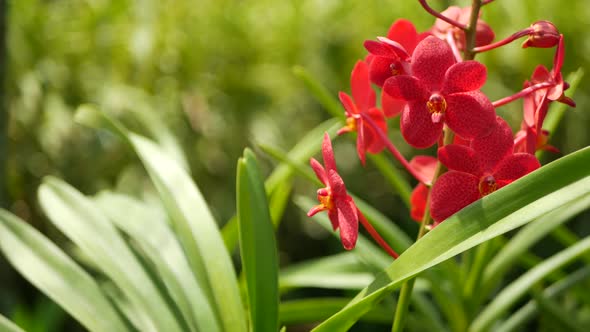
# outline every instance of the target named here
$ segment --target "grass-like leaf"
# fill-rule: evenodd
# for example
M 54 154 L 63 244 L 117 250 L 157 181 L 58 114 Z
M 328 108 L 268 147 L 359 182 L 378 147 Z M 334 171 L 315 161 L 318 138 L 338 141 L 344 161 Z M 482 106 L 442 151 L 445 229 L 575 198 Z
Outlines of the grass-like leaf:
M 165 214 L 158 208 L 151 206 L 125 195 L 109 192 L 101 192 L 95 199 L 96 203 L 111 221 L 137 243 L 157 270 L 175 303 L 181 311 L 191 330 L 208 331 L 221 331 L 212 306 L 201 287 L 194 278 L 187 259 L 177 239 L 167 223 Z M 124 215 L 121 211 L 125 211 Z
M 11 264 L 28 280 L 50 298 L 57 303 L 90 331 L 129 331 L 125 325 L 92 277 L 48 239 L 28 224 L 6 211 L 0 209 L 0 248 Z M 0 331 L 22 331 L 14 325 L 6 321 L 0 315 Z
M 276 243 L 264 185 L 255 157 L 251 151 L 246 149 L 244 153 L 244 157 L 239 159 L 237 171 L 237 212 L 240 240 L 240 251 L 243 269 L 246 278 L 250 320 L 252 331 L 276 331 L 278 327 L 278 305 L 279 301 L 278 288 L 278 263 Z
M 3 332 L 24 332 L 22 329 L 12 322 L 2 315 L 0 313 L 0 331 Z
M 550 164 L 524 177 L 470 205 L 441 224 L 407 250 L 381 274 L 377 278 L 374 282 L 358 294 L 350 304 L 315 329 L 317 331 L 345 331 L 387 294 L 394 290 L 404 281 L 427 269 L 477 245 L 532 221 L 544 214 L 590 193 L 590 178 L 587 167 L 590 162 L 590 148 L 585 148 Z
M 42 206 L 49 219 L 89 257 L 93 260 L 97 267 L 115 283 L 129 299 L 130 303 L 138 309 L 144 311 L 150 319 L 144 321 L 143 329 L 150 331 L 164 330 L 169 331 L 179 331 L 183 329 L 173 311 L 166 303 L 162 295 L 132 251 L 116 229 L 92 202 L 75 189 L 59 179 L 47 177 L 39 190 L 39 199 Z

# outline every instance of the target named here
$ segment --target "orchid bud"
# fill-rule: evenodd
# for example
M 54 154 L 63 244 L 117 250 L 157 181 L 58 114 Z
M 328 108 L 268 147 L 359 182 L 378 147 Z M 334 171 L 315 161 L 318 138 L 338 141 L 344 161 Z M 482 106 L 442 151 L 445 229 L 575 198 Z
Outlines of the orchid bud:
M 529 35 L 528 39 L 523 43 L 522 47 L 525 48 L 529 47 L 548 48 L 556 46 L 558 43 L 560 38 L 560 34 L 557 28 L 551 22 L 542 20 L 536 22 L 531 25 L 532 31 Z

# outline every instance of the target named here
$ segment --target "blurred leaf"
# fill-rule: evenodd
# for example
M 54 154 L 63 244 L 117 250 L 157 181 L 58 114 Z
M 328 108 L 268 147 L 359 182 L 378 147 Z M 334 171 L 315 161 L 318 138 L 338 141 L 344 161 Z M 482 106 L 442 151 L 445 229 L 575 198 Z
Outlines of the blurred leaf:
M 293 72 L 304 84 L 313 95 L 316 99 L 333 117 L 343 119 L 345 118 L 345 113 L 343 107 L 337 100 L 335 97 L 336 94 L 331 93 L 319 82 L 303 67 L 299 66 L 293 67 Z
M 225 330 L 240 331 L 246 331 L 247 327 L 245 314 L 243 309 L 234 268 L 216 223 L 208 208 L 207 204 L 199 190 L 185 170 L 176 162 L 174 158 L 167 155 L 158 145 L 143 137 L 130 132 L 120 124 L 106 114 L 90 107 L 79 108 L 76 119 L 80 123 L 93 127 L 105 127 L 111 130 L 128 142 L 142 161 L 160 196 L 174 230 L 185 252 L 194 275 L 200 285 L 206 293 L 210 302 L 215 302 L 217 314 Z
M 311 299 L 294 300 L 282 302 L 280 306 L 280 320 L 281 324 L 290 325 L 316 322 L 324 320 L 340 310 L 352 299 L 349 298 L 315 298 Z M 364 321 L 380 323 L 391 323 L 391 311 L 382 307 L 376 307 L 365 315 L 362 319 Z
M 245 314 L 243 310 L 234 269 L 228 253 L 225 247 L 216 223 L 212 216 L 202 195 L 192 180 L 175 160 L 167 155 L 156 145 L 145 138 L 135 134 L 129 134 L 129 139 L 148 172 L 158 191 L 172 223 L 175 231 L 180 240 L 195 274 L 201 286 L 209 289 L 217 305 L 217 310 L 225 330 L 246 331 Z
M 579 320 L 568 310 L 567 310 L 558 304 L 549 299 L 543 297 L 542 295 L 535 292 L 534 294 L 534 298 L 538 305 L 540 310 L 544 313 L 544 317 L 546 320 L 549 316 L 557 323 L 556 326 L 563 330 L 578 332 L 583 332 L 587 331 L 587 325 L 585 328 Z
M 0 331 L 3 332 L 26 332 L 23 330 L 12 322 L 2 315 L 0 313 Z
M 545 276 L 558 268 L 570 263 L 584 253 L 590 251 L 590 238 L 589 236 L 576 244 L 559 252 L 533 268 L 505 287 L 495 296 L 493 301 L 485 307 L 485 308 L 473 321 L 469 331 L 482 331 L 487 330 L 492 323 L 509 309 L 509 307 L 521 298 L 529 289 L 533 285 L 544 278 Z
M 308 287 L 341 289 L 354 289 L 358 290 L 363 288 L 373 280 L 373 274 L 364 271 L 364 267 L 358 259 L 355 253 L 347 252 L 306 261 L 301 263 L 289 266 L 281 270 L 280 275 L 280 285 L 281 289 Z
M 410 206 L 410 199 L 412 188 L 409 183 L 402 171 L 397 167 L 389 160 L 382 154 L 369 154 L 368 159 L 373 162 L 375 166 L 380 172 L 395 191 L 395 193 L 399 195 L 404 203 L 409 209 Z
M 530 248 L 553 230 L 583 211 L 590 207 L 590 195 L 587 195 L 560 207 L 542 216 L 524 227 L 513 237 L 508 242 L 486 265 L 482 281 L 481 291 L 486 293 L 492 290 L 495 284 L 518 259 Z
M 213 309 L 205 294 L 194 278 L 186 257 L 168 224 L 162 211 L 125 195 L 108 192 L 101 192 L 95 199 L 96 203 L 110 220 L 120 229 L 137 242 L 155 266 L 173 299 L 178 306 L 192 330 L 213 331 L 221 331 Z M 125 210 L 125 214 L 120 213 Z
M 539 309 L 537 302 L 532 300 L 515 312 L 511 314 L 509 318 L 501 324 L 493 328 L 497 332 L 503 332 L 520 331 L 523 325 L 525 324 L 537 314 Z M 548 299 L 554 298 L 559 295 L 580 283 L 590 278 L 590 266 L 587 266 L 574 272 L 544 290 L 542 296 Z
M 150 279 L 146 271 L 118 232 L 105 216 L 85 197 L 72 187 L 57 178 L 47 177 L 39 190 L 39 200 L 41 205 L 51 221 L 83 251 L 125 294 L 129 299 L 132 305 L 145 312 L 150 317 L 150 321 L 144 321 L 143 329 L 150 330 L 180 331 L 182 328 L 174 314 L 174 309 L 169 307 L 155 284 Z
M 50 241 L 29 225 L 6 211 L 0 209 L 0 247 L 7 258 L 18 271 L 29 281 L 62 307 L 88 329 L 92 331 L 124 331 L 128 330 L 91 276 L 87 273 Z M 2 323 L 0 319 L 0 327 L 4 327 Z
M 380 300 L 399 286 L 402 282 L 435 265 L 490 239 L 523 225 L 556 208 L 588 194 L 590 190 L 590 179 L 586 167 L 590 162 L 590 148 L 586 148 L 553 162 L 470 205 L 438 226 L 407 250 L 382 273 L 378 275 L 375 281 L 361 292 L 357 296 L 349 305 L 317 327 L 315 331 L 342 331 L 347 329 Z
M 246 279 L 251 327 L 252 331 L 276 331 L 278 327 L 278 305 L 279 301 L 278 288 L 278 265 L 277 250 L 273 225 L 271 219 L 263 181 L 259 171 L 255 156 L 250 150 L 246 148 L 243 158 L 239 158 L 237 172 L 237 211 L 240 239 L 240 250 L 243 269 Z

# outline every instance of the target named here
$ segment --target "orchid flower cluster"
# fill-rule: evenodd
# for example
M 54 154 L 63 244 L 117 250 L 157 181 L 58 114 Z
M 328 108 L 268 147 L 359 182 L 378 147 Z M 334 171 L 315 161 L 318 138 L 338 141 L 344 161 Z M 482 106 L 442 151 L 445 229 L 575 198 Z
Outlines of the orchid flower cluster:
M 410 21 L 401 18 L 392 24 L 386 36 L 363 42 L 368 54 L 356 63 L 351 74 L 351 95 L 340 91 L 339 98 L 345 110 L 346 125 L 338 131 L 339 135 L 352 132 L 357 134 L 356 151 L 363 166 L 367 153 L 377 154 L 387 149 L 418 182 L 411 196 L 411 217 L 422 224 L 421 230 L 431 229 L 471 203 L 505 186 L 541 166 L 535 155 L 536 150 L 558 151 L 547 143 L 550 133 L 542 128 L 550 102 L 560 102 L 575 107 L 574 101 L 563 94 L 569 85 L 563 80 L 561 70 L 564 59 L 564 38 L 550 21 L 538 21 L 502 40 L 494 42 L 495 34 L 491 27 L 480 18 L 480 8 L 452 6 L 440 13 L 429 7 L 425 0 L 419 0 L 425 10 L 437 18 L 429 31 L 419 33 Z M 487 71 L 485 64 L 473 60 L 476 54 L 493 50 L 525 36 L 523 48 L 532 47 L 554 49 L 555 55 L 551 70 L 540 64 L 520 92 L 493 102 L 480 90 L 486 81 Z M 317 191 L 318 205 L 309 211 L 308 216 L 326 210 L 334 230 L 340 229 L 341 242 L 346 250 L 354 248 L 357 239 L 359 221 L 385 250 L 393 257 L 398 257 L 372 227 L 347 193 L 345 185 L 337 170 L 330 138 L 326 133 L 322 147 L 325 168 L 315 159 L 311 158 L 311 165 L 317 176 L 325 186 Z M 387 137 L 387 119 L 398 116 L 402 137 L 412 147 L 422 149 L 438 144 L 437 157 L 417 156 L 408 162 Z M 521 128 L 515 135 L 505 120 L 496 115 L 496 108 L 523 98 L 523 118 Z M 377 104 L 376 91 L 380 92 L 380 108 Z M 483 0 L 480 6 L 492 2 Z

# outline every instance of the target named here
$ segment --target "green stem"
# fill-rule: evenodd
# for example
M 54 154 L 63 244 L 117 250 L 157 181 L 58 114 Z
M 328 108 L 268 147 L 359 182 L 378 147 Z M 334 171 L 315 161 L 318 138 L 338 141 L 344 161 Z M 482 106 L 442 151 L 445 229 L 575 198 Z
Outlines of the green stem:
M 413 289 L 415 281 L 415 277 L 404 283 L 401 289 L 396 309 L 392 328 L 392 332 L 399 332 L 403 330 L 405 319 L 408 309 L 410 299 Z M 430 191 L 429 191 L 424 214 L 417 237 L 418 240 L 427 233 L 428 227 L 432 220 L 430 214 Z M 436 165 L 435 173 L 432 182 L 433 186 L 436 181 L 446 170 L 440 161 Z M 449 128 L 445 128 L 444 141 L 444 145 L 452 143 L 455 134 Z

